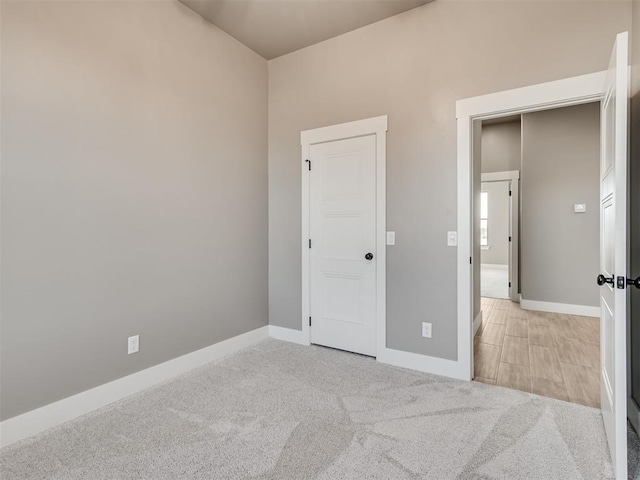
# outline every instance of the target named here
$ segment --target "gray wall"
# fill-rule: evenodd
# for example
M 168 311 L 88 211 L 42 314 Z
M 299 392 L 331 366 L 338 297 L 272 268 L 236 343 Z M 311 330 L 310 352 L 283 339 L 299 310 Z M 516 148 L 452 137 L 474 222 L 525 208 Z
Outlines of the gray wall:
M 1 418 L 7 418 L 267 324 L 267 62 L 178 2 L 2 2 L 2 93 L 2 269 Z M 140 334 L 140 353 L 126 355 L 127 336 Z
M 483 182 L 481 190 L 488 193 L 488 241 L 490 249 L 481 251 L 481 259 L 483 264 L 490 264 L 509 265 L 509 239 L 510 211 L 509 182 Z
M 487 125 L 484 121 L 482 133 L 482 150 L 481 165 L 482 173 L 487 173 L 507 171 L 521 171 L 522 154 L 521 129 L 521 120 L 519 120 Z M 519 241 L 517 254 L 518 268 L 518 289 L 520 290 L 521 277 L 520 258 L 521 245 Z M 522 190 L 520 187 L 518 197 L 514 203 L 514 208 L 520 209 Z M 518 227 L 519 238 L 521 237 L 520 224 Z M 479 291 L 480 285 L 473 287 Z
M 631 61 L 632 65 L 631 82 L 631 115 L 630 136 L 631 140 L 630 165 L 630 215 L 631 221 L 630 228 L 631 232 L 630 259 L 631 268 L 629 274 L 633 278 L 640 276 L 640 0 L 633 0 L 633 30 L 631 38 Z M 631 297 L 631 343 L 632 365 L 631 369 L 632 379 L 632 395 L 638 405 L 640 405 L 640 290 L 633 288 L 630 293 Z
M 522 254 L 522 298 L 528 300 L 591 306 L 599 306 L 598 286 L 595 281 L 599 271 L 599 205 L 600 103 L 582 105 L 522 115 L 522 142 L 523 146 L 521 242 Z M 573 209 L 575 203 L 586 203 L 587 213 L 575 214 Z
M 508 171 L 520 170 L 521 160 L 521 121 L 514 121 L 505 123 L 487 125 L 483 125 L 482 134 L 482 173 L 486 173 Z
M 300 130 L 387 114 L 389 118 L 387 169 L 387 229 L 397 231 L 397 245 L 388 249 L 387 278 L 387 343 L 389 347 L 449 359 L 457 359 L 456 250 L 446 246 L 446 231 L 456 229 L 456 139 L 455 100 L 606 69 L 615 34 L 630 28 L 630 2 L 461 2 L 440 0 L 269 62 L 269 316 L 271 324 L 301 330 Z M 420 337 L 420 322 L 433 322 L 433 339 Z

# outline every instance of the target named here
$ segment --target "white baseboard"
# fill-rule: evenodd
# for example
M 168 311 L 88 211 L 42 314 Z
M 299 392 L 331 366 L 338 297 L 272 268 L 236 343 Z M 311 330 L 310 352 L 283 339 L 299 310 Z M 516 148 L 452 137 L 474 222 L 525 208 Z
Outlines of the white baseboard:
M 377 361 L 382 363 L 419 371 L 458 379 L 465 380 L 470 380 L 468 377 L 468 369 L 462 368 L 460 362 L 456 361 L 407 352 L 386 348 L 377 354 Z
M 640 408 L 633 398 L 628 398 L 628 403 L 627 416 L 629 420 L 636 432 L 640 435 Z
M 473 336 L 474 338 L 478 330 L 482 324 L 483 316 L 482 311 L 480 311 L 476 317 L 473 323 Z
M 237 336 L 113 381 L 6 420 L 0 422 L 0 448 L 29 437 L 73 419 L 170 379 L 174 377 L 238 351 L 268 338 L 269 334 L 269 327 L 265 326 Z
M 523 310 L 530 310 L 554 313 L 558 313 L 594 317 L 600 318 L 600 307 L 568 304 L 557 303 L 528 300 L 521 298 L 520 305 Z
M 275 339 L 289 342 L 307 346 L 310 345 L 309 339 L 305 337 L 302 331 L 298 330 L 270 325 L 269 328 L 269 336 Z

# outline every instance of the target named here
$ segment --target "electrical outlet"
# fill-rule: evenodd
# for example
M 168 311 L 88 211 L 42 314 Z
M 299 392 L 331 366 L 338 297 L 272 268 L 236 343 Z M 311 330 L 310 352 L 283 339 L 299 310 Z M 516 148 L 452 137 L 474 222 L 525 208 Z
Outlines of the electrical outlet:
M 427 322 L 423 322 L 422 325 L 422 336 L 426 338 L 431 338 L 432 336 L 432 324 Z
M 574 213 L 586 213 L 586 204 L 575 204 L 574 207 Z
M 139 349 L 139 335 L 135 335 L 135 336 L 128 337 L 128 354 L 138 353 Z

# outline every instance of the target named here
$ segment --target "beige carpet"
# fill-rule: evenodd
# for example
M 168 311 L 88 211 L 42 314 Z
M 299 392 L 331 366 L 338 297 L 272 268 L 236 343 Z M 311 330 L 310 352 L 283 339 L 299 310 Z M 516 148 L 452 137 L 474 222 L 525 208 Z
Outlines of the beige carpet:
M 473 382 L 463 382 L 382 365 L 369 358 L 318 347 L 302 347 L 270 339 L 234 355 L 28 440 L 0 450 L 2 480 L 25 479 L 315 479 L 612 479 L 612 472 L 599 410 L 534 395 Z
M 487 265 L 483 264 L 481 267 L 481 297 L 494 298 L 509 299 L 509 278 L 508 265 Z

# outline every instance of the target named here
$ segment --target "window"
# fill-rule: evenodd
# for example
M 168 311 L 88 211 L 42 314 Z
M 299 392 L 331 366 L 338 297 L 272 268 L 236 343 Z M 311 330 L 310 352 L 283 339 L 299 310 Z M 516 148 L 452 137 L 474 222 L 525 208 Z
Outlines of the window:
M 480 246 L 488 246 L 488 192 L 481 192 L 480 217 Z

